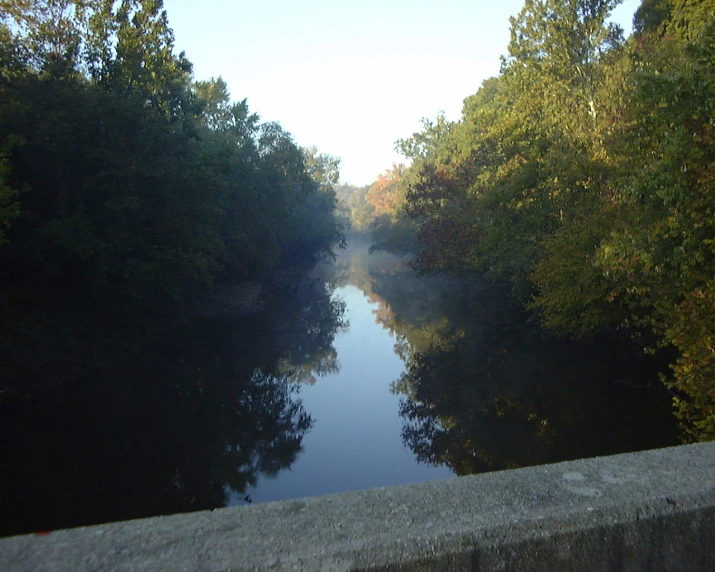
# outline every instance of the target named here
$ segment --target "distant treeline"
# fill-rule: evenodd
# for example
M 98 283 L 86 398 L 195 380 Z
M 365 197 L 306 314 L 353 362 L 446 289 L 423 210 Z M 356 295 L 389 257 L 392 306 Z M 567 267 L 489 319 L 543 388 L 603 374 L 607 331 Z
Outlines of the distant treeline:
M 181 300 L 194 289 L 222 280 L 246 279 L 280 265 L 326 253 L 343 240 L 339 221 L 334 214 L 338 161 L 313 149 L 301 149 L 277 123 L 261 123 L 244 100 L 234 104 L 222 79 L 193 82 L 191 62 L 174 52 L 173 37 L 161 0 L 25 0 L 0 3 L 0 283 L 5 294 L 1 305 L 14 304 L 19 292 L 24 297 L 71 291 L 119 299 L 143 307 Z
M 451 124 L 442 116 L 397 145 L 413 163 L 405 172 L 389 172 L 374 186 L 354 195 L 353 221 L 382 210 L 391 217 L 388 226 L 374 220 L 382 245 L 405 251 L 416 240 L 418 266 L 424 271 L 482 270 L 511 284 L 516 297 L 535 312 L 549 330 L 561 335 L 584 339 L 605 333 L 625 334 L 648 351 L 666 346 L 677 349 L 672 376 L 664 380 L 675 396 L 676 411 L 693 439 L 715 439 L 715 0 L 644 0 L 634 18 L 634 33 L 624 41 L 622 30 L 606 21 L 618 0 L 526 0 L 522 11 L 511 20 L 511 41 L 499 76 L 486 81 L 476 94 L 466 99 L 461 120 Z M 386 192 L 383 197 L 373 196 L 380 185 Z
M 345 227 L 357 232 L 371 235 L 373 242 L 372 250 L 385 250 L 402 254 L 409 253 L 415 254 L 417 250 L 416 235 L 417 225 L 404 215 L 403 207 L 405 194 L 404 176 L 408 168 L 403 164 L 393 164 L 391 168 L 378 176 L 377 180 L 370 185 L 359 187 L 347 184 L 343 184 L 336 187 L 338 202 L 338 211 Z

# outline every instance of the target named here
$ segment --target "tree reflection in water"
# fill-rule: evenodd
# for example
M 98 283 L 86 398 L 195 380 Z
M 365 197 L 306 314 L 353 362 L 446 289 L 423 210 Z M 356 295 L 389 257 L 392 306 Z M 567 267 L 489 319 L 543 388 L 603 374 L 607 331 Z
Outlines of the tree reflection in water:
M 270 312 L 229 321 L 216 320 L 199 322 L 141 350 L 138 355 L 118 360 L 48 393 L 38 395 L 33 401 L 8 409 L 0 422 L 3 437 L 0 455 L 4 469 L 0 477 L 2 525 L 0 533 L 6 535 L 226 506 L 230 491 L 241 493 L 263 476 L 271 476 L 290 466 L 300 453 L 302 439 L 313 423 L 298 397 L 298 383 L 337 368 L 332 342 L 336 332 L 345 327 L 341 303 L 333 299 L 329 284 L 277 300 Z
M 321 264 L 309 277 L 299 274 L 286 276 L 267 312 L 234 320 L 204 320 L 153 343 L 131 339 L 117 345 L 115 360 L 95 369 L 91 360 L 73 383 L 63 383 L 20 406 L 6 407 L 0 420 L 0 459 L 5 469 L 0 475 L 2 534 L 10 534 L 224 506 L 252 494 L 258 502 L 267 484 L 264 477 L 276 475 L 296 461 L 312 422 L 299 397 L 300 387 L 339 370 L 333 339 L 345 327 L 345 304 L 335 297 L 335 287 L 349 284 L 360 288 L 375 305 L 373 319 L 394 334 L 394 349 L 404 363 L 404 372 L 392 383 L 392 391 L 401 396 L 400 420 L 391 419 L 383 425 L 402 433 L 402 440 L 422 463 L 446 466 L 459 475 L 676 444 L 677 434 L 669 399 L 655 382 L 651 388 L 637 387 L 657 380 L 617 345 L 572 343 L 546 338 L 509 304 L 502 292 L 472 274 L 456 279 L 443 276 L 417 278 L 402 258 L 377 253 L 368 256 L 369 242 L 353 239 L 335 263 Z M 410 483 L 413 461 L 401 466 L 394 456 L 374 456 L 376 439 L 390 440 L 384 432 L 365 437 L 364 425 L 352 428 L 338 415 L 343 442 L 355 443 L 346 456 L 361 450 L 373 482 L 382 482 L 391 469 Z M 332 455 L 313 455 L 317 463 L 302 475 L 325 474 L 328 482 L 344 471 Z M 40 361 L 54 364 L 58 371 L 82 371 L 81 352 L 66 356 L 73 366 L 68 369 L 56 347 L 50 347 Z M 346 407 L 343 387 L 325 382 L 330 390 L 317 401 L 324 413 Z M 366 401 L 381 401 L 378 385 L 365 384 Z M 323 432 L 321 447 L 345 448 Z M 342 358 L 354 365 L 367 357 L 346 351 Z M 299 478 L 296 490 L 317 494 L 326 491 L 302 485 Z M 358 489 L 366 483 L 358 474 L 349 484 Z M 362 419 L 362 423 L 381 428 L 380 419 Z M 304 390 L 307 398 L 320 393 L 320 386 Z M 22 380 L 25 371 L 14 371 L 9 377 Z M 351 383 L 363 383 L 358 372 Z M 395 449 L 403 452 L 396 434 Z
M 475 275 L 466 275 L 458 279 L 439 276 L 418 277 L 402 263 L 389 270 L 386 257 L 358 281 L 369 285 L 369 296 L 380 305 L 374 312 L 376 320 L 396 336 L 395 350 L 407 364 L 404 374 L 393 383 L 393 391 L 403 396 L 400 413 L 404 419 L 403 440 L 421 461 L 433 465 L 444 464 L 460 475 L 673 445 L 679 441 L 668 394 L 660 387 L 652 364 L 612 342 L 576 343 L 547 337 L 510 304 L 506 293 Z
M 335 284 L 318 275 L 310 275 L 299 280 L 295 291 L 292 295 L 279 298 L 271 311 L 274 318 L 276 337 L 276 345 L 280 348 L 281 354 L 277 361 L 277 370 L 288 375 L 293 382 L 301 384 L 314 384 L 317 378 L 332 373 L 337 373 L 339 369 L 336 352 L 333 346 L 335 335 L 348 327 L 344 317 L 346 307 L 344 301 L 334 296 Z

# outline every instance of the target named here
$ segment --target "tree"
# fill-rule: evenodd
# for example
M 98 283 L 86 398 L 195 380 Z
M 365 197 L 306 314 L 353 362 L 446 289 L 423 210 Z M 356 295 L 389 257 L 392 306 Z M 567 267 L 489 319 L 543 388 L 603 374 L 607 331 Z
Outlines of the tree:
M 634 63 L 630 79 L 632 90 L 621 133 L 624 169 L 619 194 L 624 221 L 600 245 L 596 262 L 610 280 L 614 297 L 635 299 L 643 322 L 660 335 L 663 344 L 673 344 L 679 351 L 671 384 L 678 396 L 676 405 L 693 438 L 712 439 L 715 434 L 715 396 L 711 373 L 713 332 L 710 326 L 708 305 L 713 293 L 712 277 L 715 273 L 715 224 L 712 217 L 715 200 L 715 133 L 712 118 L 715 113 L 715 77 L 712 64 L 715 59 L 715 5 L 711 2 L 678 2 L 670 4 L 670 17 L 660 21 L 645 20 L 634 48 Z
M 426 159 L 440 144 L 449 133 L 452 128 L 453 124 L 446 119 L 444 112 L 440 112 L 437 116 L 434 121 L 427 118 L 422 118 L 421 123 L 421 131 L 413 133 L 411 137 L 397 140 L 394 148 L 407 158 L 411 160 Z
M 7 274 L 53 284 L 58 293 L 81 278 L 93 295 L 120 295 L 151 308 L 181 301 L 194 289 L 207 287 L 218 279 L 243 279 L 293 259 L 327 253 L 342 240 L 332 187 L 337 175 L 337 160 L 313 151 L 306 155 L 278 124 L 259 124 L 259 116 L 250 112 L 246 101 L 232 102 L 223 79 L 192 83 L 191 65 L 183 54 L 174 54 L 173 35 L 161 0 L 25 0 L 2 3 L 0 30 L 0 137 L 5 160 L 0 201 L 2 228 L 15 216 L 3 261 Z M 8 189 L 23 190 L 19 196 Z
M 512 20 L 512 40 L 499 77 L 486 81 L 478 93 L 466 100 L 461 121 L 445 129 L 437 129 L 440 123 L 426 125 L 421 139 L 403 146 L 408 153 L 414 147 L 417 160 L 408 174 L 407 212 L 418 222 L 423 253 L 419 260 L 423 269 L 479 269 L 510 281 L 517 296 L 524 301 L 529 299 L 531 287 L 529 276 L 544 253 L 544 242 L 563 226 L 599 210 L 610 190 L 603 177 L 610 161 L 603 142 L 606 110 L 611 108 L 604 98 L 607 67 L 622 41 L 620 30 L 606 21 L 615 2 L 564 0 L 527 0 L 520 14 Z
M 189 95 L 189 82 L 192 66 L 183 53 L 176 56 L 173 52 L 173 33 L 169 27 L 167 15 L 163 8 L 163 0 L 122 0 L 115 17 L 117 21 L 115 55 L 110 67 L 109 80 L 113 84 L 113 88 L 126 96 L 140 97 L 168 117 L 174 117 L 185 109 Z
M 5 241 L 5 233 L 10 226 L 12 219 L 16 218 L 20 213 L 19 204 L 16 199 L 18 192 L 6 185 L 6 181 L 7 173 L 9 169 L 7 160 L 4 156 L 0 155 L 0 247 Z
M 28 57 L 27 63 L 37 71 L 59 79 L 76 73 L 79 62 L 82 37 L 77 22 L 78 17 L 82 10 L 82 0 L 23 0 L 17 1 L 3 0 L 0 4 L 0 14 L 4 26 L 9 26 L 18 44 Z
M 333 187 L 338 184 L 340 175 L 339 170 L 341 159 L 325 154 L 320 153 L 314 145 L 313 147 L 303 148 L 302 151 L 305 158 L 306 170 L 307 174 L 317 183 L 327 189 L 328 186 Z

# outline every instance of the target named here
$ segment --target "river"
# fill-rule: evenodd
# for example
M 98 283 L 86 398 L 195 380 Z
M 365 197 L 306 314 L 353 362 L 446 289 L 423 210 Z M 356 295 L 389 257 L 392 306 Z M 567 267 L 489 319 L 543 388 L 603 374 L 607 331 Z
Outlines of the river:
M 355 236 L 334 260 L 318 264 L 311 272 L 286 274 L 275 288 L 269 310 L 253 315 L 201 320 L 141 344 L 129 355 L 79 375 L 69 391 L 65 386 L 2 413 L 2 472 L 0 480 L 3 535 L 378 487 L 678 444 L 678 434 L 668 394 L 658 385 L 652 365 L 621 350 L 616 344 L 580 344 L 546 337 L 509 304 L 504 292 L 474 275 L 417 277 L 404 260 L 389 254 L 368 254 L 368 241 Z

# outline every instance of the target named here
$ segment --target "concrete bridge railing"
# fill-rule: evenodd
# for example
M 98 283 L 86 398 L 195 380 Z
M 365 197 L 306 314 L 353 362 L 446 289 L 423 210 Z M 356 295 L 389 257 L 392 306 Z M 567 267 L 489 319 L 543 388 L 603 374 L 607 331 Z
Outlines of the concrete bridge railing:
M 64 571 L 101 570 L 192 570 L 211 571 L 244 570 L 611 570 L 652 570 L 715 571 L 715 442 L 583 460 L 375 490 L 123 522 L 56 532 L 46 536 L 25 535 L 0 540 L 0 570 Z

